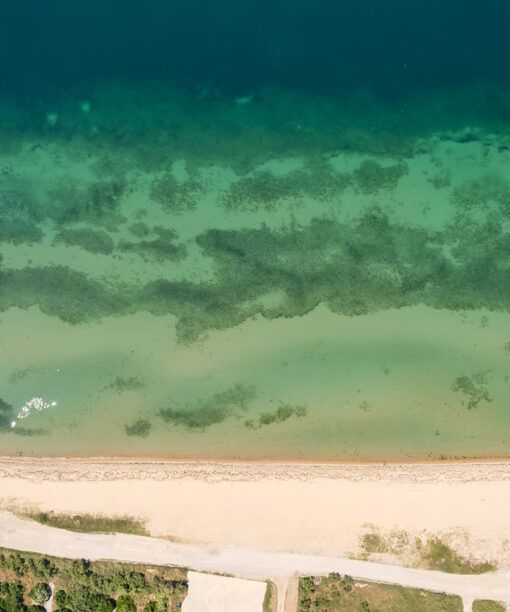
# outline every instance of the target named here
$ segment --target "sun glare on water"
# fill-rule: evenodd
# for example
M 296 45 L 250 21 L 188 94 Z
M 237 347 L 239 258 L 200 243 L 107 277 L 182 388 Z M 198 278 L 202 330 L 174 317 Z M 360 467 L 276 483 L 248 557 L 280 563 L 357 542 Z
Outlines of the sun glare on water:
M 45 409 L 56 406 L 58 402 L 54 401 L 50 402 L 46 402 L 40 397 L 35 396 L 24 404 L 20 410 L 18 414 L 16 420 L 11 421 L 11 428 L 14 428 L 19 420 L 27 418 L 31 414 L 32 408 L 40 412 Z

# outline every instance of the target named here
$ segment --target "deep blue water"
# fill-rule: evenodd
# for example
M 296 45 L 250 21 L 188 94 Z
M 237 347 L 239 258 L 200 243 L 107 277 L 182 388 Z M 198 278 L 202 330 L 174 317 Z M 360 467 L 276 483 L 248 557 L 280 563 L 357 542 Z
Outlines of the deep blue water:
M 0 75 L 2 88 L 24 92 L 75 83 L 87 79 L 166 79 L 191 88 L 199 86 L 215 87 L 223 93 L 241 95 L 269 85 L 327 93 L 362 87 L 384 96 L 397 96 L 415 88 L 450 86 L 481 79 L 504 85 L 509 83 L 510 38 L 508 34 L 510 4 L 503 0 L 456 0 L 320 0 L 315 2 L 300 0 L 196 0 L 176 1 L 91 0 L 84 2 L 64 0 L 21 0 L 16 2 L 2 2 L 0 21 Z

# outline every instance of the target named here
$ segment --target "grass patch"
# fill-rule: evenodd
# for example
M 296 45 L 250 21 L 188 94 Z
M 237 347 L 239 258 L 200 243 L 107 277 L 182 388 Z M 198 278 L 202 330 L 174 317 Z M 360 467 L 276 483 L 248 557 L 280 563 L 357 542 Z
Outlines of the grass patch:
M 461 556 L 448 544 L 438 537 L 429 538 L 423 541 L 419 538 L 413 538 L 404 530 L 394 530 L 383 534 L 370 525 L 371 531 L 362 535 L 360 539 L 361 557 L 367 561 L 372 554 L 382 554 L 386 553 L 395 556 L 409 565 L 434 570 L 457 574 L 479 574 L 497 570 L 496 563 L 486 561 L 482 562 L 476 562 Z
M 506 606 L 502 603 L 492 600 L 474 600 L 472 607 L 472 612 L 506 612 Z
M 306 577 L 301 579 L 299 583 L 299 597 L 298 612 L 318 611 L 337 612 L 380 612 L 384 610 L 390 610 L 394 612 L 461 612 L 463 608 L 461 597 L 392 585 L 356 581 L 348 576 L 343 576 L 333 573 L 323 578 Z
M 266 591 L 263 603 L 263 612 L 276 612 L 277 608 L 277 589 L 275 584 L 271 581 L 267 581 Z
M 41 512 L 19 513 L 16 515 L 36 521 L 41 524 L 49 526 L 68 530 L 76 532 L 91 533 L 123 533 L 135 535 L 150 535 L 141 521 L 130 517 L 115 517 L 95 516 L 87 514 L 73 515 L 58 514 L 51 512 Z
M 379 553 L 384 553 L 388 551 L 388 546 L 384 538 L 380 534 L 376 533 L 367 533 L 362 536 L 362 546 L 363 550 L 366 554 Z
M 434 538 L 428 542 L 422 557 L 429 569 L 439 570 L 447 573 L 464 574 L 479 574 L 497 570 L 495 565 L 488 562 L 476 563 L 461 557 L 457 552 L 452 549 L 438 538 Z

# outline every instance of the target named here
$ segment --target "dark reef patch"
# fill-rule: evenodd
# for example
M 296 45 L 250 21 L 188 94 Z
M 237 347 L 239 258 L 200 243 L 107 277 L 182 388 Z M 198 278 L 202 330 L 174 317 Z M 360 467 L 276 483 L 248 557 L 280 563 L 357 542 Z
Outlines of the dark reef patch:
M 13 407 L 0 397 L 0 431 L 11 430 L 11 423 L 13 419 Z
M 159 262 L 166 260 L 176 261 L 186 257 L 186 249 L 184 245 L 174 243 L 177 238 L 177 233 L 173 230 L 159 226 L 155 226 L 151 231 L 159 237 L 151 239 L 143 239 L 136 242 L 121 240 L 117 247 L 119 251 L 133 253 L 141 257 L 145 260 L 149 257 Z
M 364 194 L 374 194 L 383 189 L 393 190 L 397 186 L 398 180 L 408 172 L 407 166 L 403 163 L 386 167 L 373 160 L 366 160 L 361 163 L 360 168 L 353 172 L 353 180 L 357 188 Z
M 36 215 L 35 219 L 32 214 L 34 207 L 34 201 L 30 196 L 22 191 L 11 190 L 7 189 L 0 192 L 0 242 L 8 242 L 17 245 L 23 243 L 33 243 L 40 242 L 43 237 L 43 232 L 36 224 L 41 220 Z
M 39 213 L 45 218 L 49 218 L 59 225 L 66 225 L 71 223 L 86 222 L 95 225 L 106 227 L 114 232 L 121 218 L 119 213 L 120 201 L 127 188 L 127 183 L 121 178 L 94 182 L 81 190 L 71 183 L 63 183 L 50 191 L 47 195 L 47 202 Z
M 143 238 L 150 233 L 150 229 L 148 225 L 142 222 L 136 222 L 131 224 L 128 228 L 131 234 L 132 234 L 138 238 Z
M 203 192 L 203 188 L 199 181 L 191 178 L 182 183 L 178 183 L 172 174 L 167 172 L 162 178 L 153 181 L 150 191 L 150 196 L 152 200 L 160 204 L 166 210 L 170 212 L 178 213 L 190 210 L 196 207 L 197 200 Z
M 199 401 L 192 405 L 188 405 L 184 408 L 166 408 L 161 410 L 159 414 L 164 421 L 169 424 L 183 426 L 191 430 L 203 430 L 215 424 L 220 423 L 236 413 L 236 411 L 245 411 L 249 403 L 257 396 L 254 387 L 239 384 L 225 391 L 218 393 L 207 399 Z
M 453 391 L 462 393 L 465 397 L 463 404 L 470 410 L 477 407 L 482 401 L 491 402 L 492 400 L 489 394 L 488 387 L 489 382 L 487 372 L 478 372 L 469 377 L 465 375 L 456 378 L 451 388 Z
M 114 241 L 107 232 L 100 230 L 88 229 L 68 229 L 66 228 L 59 231 L 54 238 L 54 244 L 62 243 L 68 246 L 77 246 L 91 253 L 108 255 L 112 253 L 114 248 Z
M 146 388 L 146 384 L 137 376 L 125 378 L 117 376 L 112 382 L 103 387 L 103 390 L 112 390 L 119 394 L 130 391 L 140 391 Z
M 376 206 L 355 221 L 344 223 L 325 217 L 312 219 L 308 225 L 294 225 L 276 231 L 265 226 L 241 229 L 210 229 L 196 236 L 196 244 L 213 265 L 214 275 L 207 281 L 156 279 L 141 285 L 102 282 L 65 266 L 29 267 L 19 270 L 0 268 L 0 311 L 12 307 L 26 308 L 37 305 L 46 313 L 73 324 L 143 311 L 156 315 L 173 314 L 177 319 L 177 338 L 182 343 L 192 342 L 208 331 L 226 329 L 259 314 L 269 319 L 304 315 L 321 303 L 336 313 L 351 316 L 421 304 L 436 308 L 456 310 L 484 308 L 507 311 L 510 307 L 510 284 L 507 279 L 510 256 L 510 234 L 506 228 L 510 213 L 500 198 L 500 208 L 487 213 L 485 220 L 474 222 L 469 214 L 459 209 L 452 224 L 440 233 L 393 222 Z M 124 243 L 121 249 L 164 262 L 178 260 L 185 254 L 185 247 L 174 242 L 176 235 L 172 230 L 156 227 L 151 231 L 159 237 Z M 270 305 L 263 300 L 267 295 L 279 295 Z
M 128 436 L 146 438 L 150 433 L 152 426 L 150 422 L 144 419 L 140 419 L 129 425 L 125 425 L 125 431 Z
M 0 269 L 0 312 L 12 307 L 24 309 L 38 305 L 42 312 L 51 316 L 55 316 L 68 323 L 75 324 L 99 319 L 104 316 L 119 314 L 128 311 L 129 300 L 121 291 L 108 288 L 99 282 L 90 278 L 82 272 L 63 266 L 49 266 L 40 268 L 28 267 L 18 270 L 10 269 L 4 270 Z
M 460 210 L 465 212 L 475 208 L 486 208 L 492 203 L 496 205 L 500 212 L 509 216 L 510 214 L 510 181 L 495 173 L 491 173 L 464 182 L 455 189 L 453 195 L 453 202 Z
M 17 425 L 17 426 L 11 429 L 13 433 L 19 436 L 26 437 L 37 437 L 44 436 L 49 434 L 48 430 L 44 428 L 30 428 Z
M 306 416 L 307 410 L 304 405 L 294 405 L 286 403 L 283 403 L 273 412 L 262 413 L 257 419 L 247 419 L 244 424 L 248 429 L 259 429 L 264 426 L 275 424 L 282 423 L 294 416 L 300 418 Z
M 383 189 L 391 190 L 397 186 L 398 180 L 409 171 L 404 163 L 388 166 L 384 166 L 373 160 L 364 160 L 359 168 L 351 173 L 337 173 L 328 160 L 319 157 L 311 159 L 303 169 L 295 170 L 281 176 L 266 170 L 259 170 L 233 183 L 221 201 L 227 210 L 247 210 L 254 211 L 258 209 L 273 210 L 281 200 L 294 204 L 302 202 L 306 198 L 318 200 L 338 200 L 346 188 L 351 187 L 365 194 L 374 194 Z

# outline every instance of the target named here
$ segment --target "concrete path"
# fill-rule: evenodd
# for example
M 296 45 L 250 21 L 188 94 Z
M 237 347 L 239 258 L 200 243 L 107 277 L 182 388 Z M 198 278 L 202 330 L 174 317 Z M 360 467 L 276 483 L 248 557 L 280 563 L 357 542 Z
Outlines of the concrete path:
M 51 590 L 51 595 L 49 599 L 45 605 L 46 612 L 52 612 L 53 610 L 53 603 L 55 592 L 55 585 L 52 581 L 51 583 L 50 581 L 49 586 Z
M 189 587 L 187 596 L 182 606 L 182 612 L 258 612 L 262 610 L 266 589 L 266 582 L 227 577 L 190 571 L 188 576 Z
M 326 575 L 332 572 L 349 575 L 355 578 L 391 583 L 459 595 L 467 602 L 480 598 L 510 602 L 510 571 L 502 571 L 476 576 L 455 575 L 438 572 L 406 568 L 394 565 L 346 559 L 338 557 L 287 553 L 266 552 L 247 549 L 176 543 L 161 539 L 121 534 L 111 535 L 81 534 L 53 528 L 29 521 L 22 520 L 8 513 L 0 512 L 0 546 L 69 558 L 108 559 L 121 561 L 182 566 L 194 570 L 231 574 L 239 577 L 263 580 L 270 579 L 275 580 L 296 575 Z

